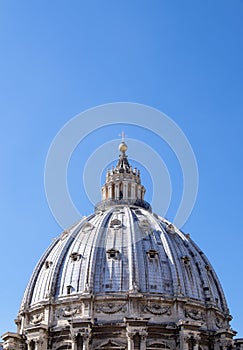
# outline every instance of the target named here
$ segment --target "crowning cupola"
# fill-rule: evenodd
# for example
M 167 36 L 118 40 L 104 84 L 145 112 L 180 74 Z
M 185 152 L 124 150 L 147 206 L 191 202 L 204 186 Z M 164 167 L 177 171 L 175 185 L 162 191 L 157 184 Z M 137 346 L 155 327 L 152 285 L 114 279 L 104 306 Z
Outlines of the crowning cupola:
M 152 212 L 151 206 L 144 200 L 145 189 L 141 183 L 140 172 L 129 164 L 126 153 L 127 147 L 123 139 L 119 147 L 120 155 L 116 166 L 107 171 L 105 184 L 102 188 L 101 202 L 96 205 L 94 213 L 82 219 L 64 232 L 52 242 L 35 267 L 23 297 L 16 321 L 17 333 L 6 332 L 3 336 L 5 350 L 21 349 L 36 350 L 56 349 L 89 350 L 146 350 L 166 349 L 175 350 L 213 350 L 242 349 L 242 341 L 232 339 L 235 334 L 229 324 L 231 318 L 220 282 L 212 266 L 200 248 L 194 243 L 189 234 L 185 234 L 166 219 Z
M 126 153 L 127 149 L 127 146 L 123 139 L 119 147 L 120 152 L 119 159 L 116 166 L 111 169 L 112 170 L 108 169 L 106 175 L 106 181 L 101 191 L 102 193 L 102 201 L 95 207 L 101 206 L 105 207 L 124 204 L 130 205 L 135 204 L 142 206 L 146 205 L 146 203 L 149 208 L 149 204 L 144 201 L 144 196 L 146 191 L 144 187 L 141 183 L 140 172 L 137 168 L 133 168 L 129 163 Z

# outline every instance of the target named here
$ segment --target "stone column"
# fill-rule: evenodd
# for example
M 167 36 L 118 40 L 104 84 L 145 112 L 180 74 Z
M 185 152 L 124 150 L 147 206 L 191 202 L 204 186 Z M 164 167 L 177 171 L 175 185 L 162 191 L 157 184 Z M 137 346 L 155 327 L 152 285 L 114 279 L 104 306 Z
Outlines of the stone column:
M 189 350 L 188 344 L 186 340 L 187 340 L 187 335 L 185 335 L 185 333 L 183 329 L 183 327 L 180 331 L 179 335 L 180 337 L 180 350 Z
M 108 199 L 112 199 L 112 187 L 110 184 L 108 187 Z
M 106 187 L 104 187 L 106 186 L 102 187 L 102 200 L 105 200 L 106 198 Z
M 115 199 L 119 199 L 119 184 L 115 184 Z
M 34 340 L 27 340 L 27 346 L 28 350 L 35 350 L 36 348 L 36 344 Z
M 133 182 L 131 185 L 131 198 L 133 199 L 137 198 L 135 196 L 135 185 Z
M 82 339 L 82 350 L 89 350 L 89 344 L 91 336 L 91 328 L 89 327 L 86 327 L 82 328 L 79 332 L 79 334 Z
M 41 339 L 37 339 L 35 342 L 35 349 L 38 350 L 42 350 L 42 346 L 43 342 Z
M 123 182 L 123 198 L 126 199 L 128 198 L 128 190 L 127 183 L 125 182 Z
M 128 350 L 134 350 L 134 343 L 133 338 L 134 334 L 131 332 L 127 332 L 127 340 Z
M 146 342 L 147 336 L 148 334 L 146 329 L 143 329 L 139 332 L 140 336 L 140 350 L 146 350 Z
M 89 350 L 89 342 L 90 338 L 89 334 L 85 334 L 83 337 L 83 350 Z
M 77 338 L 75 334 L 72 334 L 71 337 L 71 342 L 72 340 L 71 345 L 72 346 L 71 349 L 73 350 L 77 350 Z
M 222 338 L 224 337 L 220 338 L 218 345 L 219 345 L 219 349 L 226 350 L 230 347 L 233 346 L 233 342 L 232 339 L 226 338 Z

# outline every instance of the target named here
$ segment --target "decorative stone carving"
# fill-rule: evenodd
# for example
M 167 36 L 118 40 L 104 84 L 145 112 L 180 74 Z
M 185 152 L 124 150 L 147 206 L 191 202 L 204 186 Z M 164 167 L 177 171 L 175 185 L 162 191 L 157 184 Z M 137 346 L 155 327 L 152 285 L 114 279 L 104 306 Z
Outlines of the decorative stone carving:
M 41 313 L 38 313 L 31 316 L 31 320 L 30 322 L 35 325 L 36 324 L 37 324 L 44 320 L 44 315 L 41 311 Z
M 228 349 L 233 346 L 233 339 L 232 339 L 221 337 L 217 342 L 220 348 L 224 349 Z
M 74 316 L 78 311 L 78 309 L 74 308 L 75 309 L 65 308 L 63 311 L 63 316 L 66 317 Z
M 77 314 L 80 314 L 80 308 L 78 307 L 73 307 L 67 306 L 67 307 L 60 309 L 57 310 L 57 315 L 58 319 L 60 317 L 73 317 Z
M 96 312 L 101 313 L 111 314 L 119 312 L 124 312 L 128 309 L 127 308 L 125 304 L 121 304 L 111 303 L 112 302 L 105 304 L 107 303 L 97 305 L 96 308 Z
M 94 225 L 89 222 L 86 222 L 83 227 L 82 230 L 82 232 L 86 233 L 90 231 L 94 228 Z
M 147 329 L 142 328 L 141 330 L 140 328 L 139 335 L 141 336 L 141 340 L 145 341 L 148 335 Z
M 188 318 L 190 318 L 194 320 L 203 320 L 204 322 L 205 318 L 205 314 L 202 312 L 196 309 L 186 309 L 185 312 L 185 316 Z
M 166 232 L 171 233 L 175 233 L 175 228 L 173 224 L 168 224 L 166 227 Z
M 79 330 L 79 333 L 83 338 L 85 340 L 89 339 L 91 336 L 91 329 L 86 327 L 82 328 Z
M 134 280 L 132 284 L 132 290 L 131 288 L 130 293 L 135 294 L 139 293 L 140 289 L 139 291 L 139 286 L 138 285 Z
M 215 320 L 215 324 L 217 328 L 222 328 L 223 326 L 223 321 L 217 317 Z
M 146 231 L 150 229 L 150 224 L 148 220 L 146 219 L 142 219 L 139 223 L 140 228 Z
M 194 347 L 197 343 L 197 339 L 194 339 L 196 338 L 192 335 L 189 335 L 184 338 L 186 342 L 187 344 L 188 342 L 189 347 L 188 345 L 189 350 L 193 349 Z
M 148 305 L 148 304 L 144 306 L 144 310 L 145 312 L 148 311 L 153 314 L 156 315 L 160 315 L 164 314 L 171 315 L 171 308 L 168 306 L 163 306 L 159 304 L 153 303 L 155 304 Z
M 68 231 L 64 231 L 61 236 L 61 240 L 64 240 L 68 237 L 69 233 Z

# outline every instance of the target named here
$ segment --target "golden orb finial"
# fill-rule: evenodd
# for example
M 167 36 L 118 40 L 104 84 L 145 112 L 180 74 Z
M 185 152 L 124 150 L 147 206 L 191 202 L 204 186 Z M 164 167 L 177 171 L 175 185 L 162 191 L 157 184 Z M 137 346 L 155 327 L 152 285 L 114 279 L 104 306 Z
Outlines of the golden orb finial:
M 126 152 L 128 148 L 125 142 L 123 141 L 119 146 L 120 153 L 121 152 Z
M 124 140 L 125 138 L 125 134 L 123 130 L 121 135 L 122 137 L 122 141 L 119 146 L 119 151 L 123 153 L 125 153 L 127 151 L 128 147 L 125 142 Z

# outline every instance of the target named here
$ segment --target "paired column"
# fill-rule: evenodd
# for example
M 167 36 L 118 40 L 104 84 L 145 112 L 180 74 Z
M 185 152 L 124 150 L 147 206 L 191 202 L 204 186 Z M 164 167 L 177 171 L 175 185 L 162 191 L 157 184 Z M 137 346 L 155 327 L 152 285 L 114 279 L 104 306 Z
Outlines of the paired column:
M 146 350 L 146 341 L 148 333 L 146 328 L 142 328 L 138 329 L 127 329 L 127 340 L 128 350 L 134 350 L 134 337 L 137 333 L 139 335 L 140 341 L 140 350 Z
M 183 328 L 180 331 L 180 350 L 199 350 L 200 336 L 200 334 L 196 332 L 190 331 Z
M 83 331 L 77 333 L 73 333 L 71 338 L 72 342 L 72 350 L 89 350 L 89 342 L 91 334 L 89 333 L 91 333 L 89 328 L 85 329 L 81 330 Z M 80 339 L 83 341 L 78 344 L 79 343 L 78 341 Z M 82 348 L 82 349 L 80 348 L 81 346 Z

